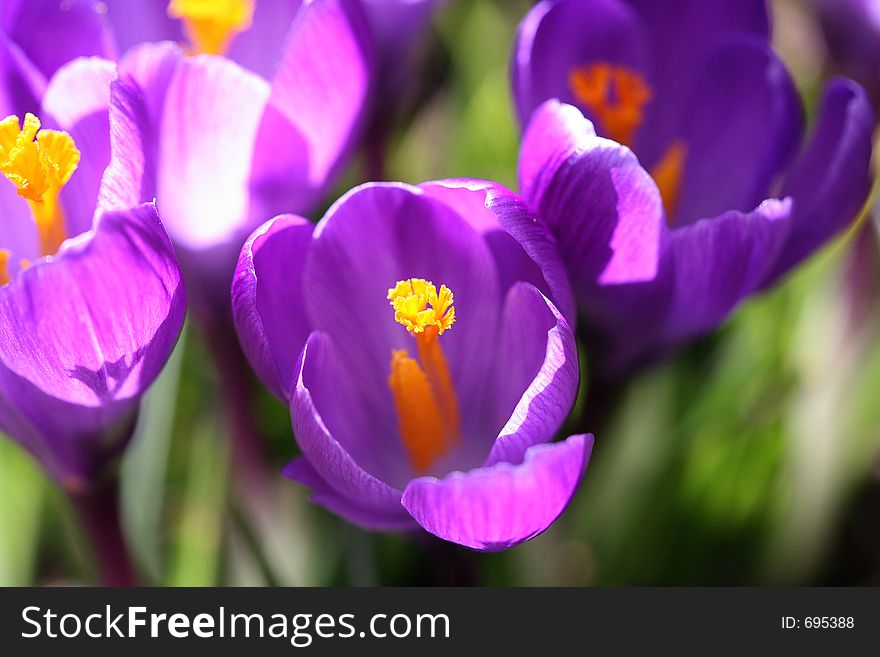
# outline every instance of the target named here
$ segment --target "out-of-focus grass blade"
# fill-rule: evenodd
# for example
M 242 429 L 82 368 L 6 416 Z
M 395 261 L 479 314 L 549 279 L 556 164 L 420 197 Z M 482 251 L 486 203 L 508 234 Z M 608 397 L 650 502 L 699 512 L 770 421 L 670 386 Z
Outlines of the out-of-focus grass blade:
M 170 559 L 166 586 L 209 586 L 217 584 L 223 541 L 222 541 L 228 470 L 228 450 L 215 414 L 208 414 L 203 416 L 187 442 L 189 446 L 185 481 L 173 530 Z
M 24 586 L 33 584 L 44 499 L 48 483 L 31 458 L 13 442 L 0 433 L 0 521 L 0 586 Z
M 162 563 L 161 558 L 163 505 L 169 452 L 177 405 L 177 400 L 187 331 L 185 327 L 177 346 L 162 373 L 143 400 L 136 434 L 123 462 L 121 476 L 121 495 L 124 530 L 130 547 L 136 559 L 152 581 L 159 581 Z

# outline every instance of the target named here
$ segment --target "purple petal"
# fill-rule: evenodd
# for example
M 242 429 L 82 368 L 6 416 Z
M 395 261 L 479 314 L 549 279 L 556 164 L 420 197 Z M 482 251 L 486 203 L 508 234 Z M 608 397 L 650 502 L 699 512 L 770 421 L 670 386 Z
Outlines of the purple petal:
M 629 149 L 594 135 L 588 123 L 575 108 L 550 101 L 536 112 L 525 134 L 520 156 L 520 172 L 523 194 L 550 227 L 560 246 L 577 296 L 589 307 L 601 301 L 602 295 L 613 294 L 615 287 L 654 280 L 657 276 L 660 248 L 667 232 L 659 193 L 655 184 Z
M 399 505 L 396 512 L 382 512 L 363 507 L 355 500 L 341 496 L 321 478 L 312 466 L 304 458 L 296 458 L 286 465 L 283 471 L 284 477 L 298 482 L 312 489 L 309 500 L 351 523 L 368 530 L 381 531 L 393 531 L 417 528 L 416 522 Z
M 374 111 L 392 110 L 389 104 L 400 100 L 400 96 L 407 83 L 416 83 L 418 52 L 417 47 L 424 42 L 426 29 L 435 10 L 444 4 L 447 0 L 361 0 L 375 46 L 378 77 L 376 81 L 377 91 L 374 97 L 378 106 Z
M 638 137 L 637 150 L 642 161 L 648 166 L 652 166 L 661 158 L 671 139 L 675 138 L 680 125 L 682 108 L 687 107 L 695 75 L 703 64 L 707 51 L 723 38 L 737 34 L 755 36 L 768 43 L 770 34 L 769 17 L 766 0 L 678 0 L 672 3 L 653 0 L 626 0 L 640 18 L 651 46 L 649 83 L 653 91 L 653 101 L 648 109 L 645 123 Z
M 521 23 L 517 37 L 512 67 L 514 95 L 521 122 L 526 126 L 530 116 L 544 101 L 555 98 L 570 103 L 575 102 L 567 80 L 572 69 L 587 64 L 601 62 L 623 65 L 635 71 L 644 71 L 648 61 L 648 41 L 636 15 L 626 4 L 617 0 L 545 0 L 536 5 Z
M 654 182 L 627 148 L 596 136 L 591 125 L 575 107 L 548 100 L 535 114 L 525 134 L 520 154 L 519 172 L 523 194 L 553 231 L 561 248 L 580 312 L 588 320 L 599 369 L 615 372 L 627 368 L 653 343 L 668 308 L 671 290 L 670 279 L 661 272 L 661 258 L 668 234 L 659 193 Z
M 2 225 L 2 237 L 0 237 L 0 248 L 11 251 L 11 257 L 8 263 L 8 274 L 13 275 L 18 271 L 21 259 L 31 261 L 40 257 L 38 233 L 29 205 L 24 199 L 17 194 L 16 187 L 8 181 L 0 179 L 0 225 Z
M 314 327 L 331 334 L 351 373 L 375 408 L 394 409 L 387 382 L 392 349 L 415 350 L 415 341 L 395 320 L 386 293 L 397 281 L 418 276 L 449 287 L 455 295 L 456 323 L 441 339 L 461 405 L 463 427 L 476 430 L 484 428 L 473 418 L 485 416 L 487 387 L 500 309 L 497 275 L 492 255 L 481 235 L 451 208 L 410 185 L 376 183 L 354 189 L 336 203 L 318 225 L 304 275 L 305 303 Z M 395 418 L 391 413 L 387 430 L 396 436 Z
M 111 161 L 102 179 L 97 206 L 103 209 L 118 209 L 132 206 L 146 199 L 153 199 L 156 195 L 156 145 L 153 130 L 140 89 L 130 80 L 115 80 L 110 85 L 109 129 L 111 145 Z
M 175 242 L 188 250 L 197 251 L 225 243 L 249 228 L 251 222 L 249 177 L 255 138 L 269 90 L 265 81 L 221 57 L 198 56 L 185 59 L 177 68 L 169 84 L 159 129 L 158 198 L 161 204 L 163 221 Z
M 4 0 L 0 15 L 0 25 L 10 38 L 21 47 L 23 51 L 46 78 L 50 78 L 60 66 L 78 57 L 85 56 L 98 56 L 115 60 L 117 51 L 109 25 L 102 9 L 102 3 L 94 0 Z
M 274 73 L 286 35 L 295 16 L 301 5 L 301 0 L 259 0 L 256 4 L 251 27 L 235 37 L 226 57 L 267 79 Z M 112 25 L 120 51 L 124 52 L 145 42 L 172 41 L 185 44 L 187 40 L 181 21 L 169 17 L 167 11 L 168 3 L 154 0 L 135 2 L 128 0 L 105 0 L 108 9 L 107 14 Z
M 254 161 L 253 184 L 261 204 L 258 214 L 269 216 L 290 210 L 307 211 L 314 204 L 342 162 L 360 122 L 369 88 L 372 57 L 360 8 L 349 0 L 322 0 L 305 4 L 291 28 L 277 73 L 272 81 L 270 98 L 260 128 Z
M 512 547 L 541 533 L 561 515 L 575 492 L 587 467 L 594 439 L 589 435 L 575 435 L 560 443 L 537 445 L 527 450 L 521 465 L 502 463 L 464 473 L 455 472 L 441 479 L 425 477 L 411 481 L 403 493 L 402 504 L 423 528 L 441 538 L 479 551 L 498 551 Z
M 141 45 L 128 52 L 119 65 L 120 77 L 110 85 L 110 98 L 109 117 L 112 160 L 103 180 L 99 205 L 112 208 L 125 207 L 157 198 L 157 187 L 159 142 L 158 137 L 168 88 L 172 77 L 183 60 L 183 54 L 176 45 L 169 43 Z
M 121 427 L 115 426 L 132 414 L 135 402 L 160 372 L 178 337 L 185 313 L 185 295 L 176 258 L 152 203 L 122 212 L 106 212 L 99 218 L 94 231 L 65 242 L 57 255 L 39 260 L 0 290 L 0 395 L 6 406 L 0 424 L 40 458 L 58 457 L 47 465 L 55 476 L 87 477 L 86 465 L 93 462 L 94 453 L 108 450 L 107 442 Z M 26 434 L 20 437 L 15 431 L 26 429 Z
M 685 145 L 686 157 L 678 206 L 671 223 L 680 226 L 730 210 L 750 211 L 764 199 L 782 170 L 789 164 L 799 147 L 803 122 L 800 98 L 783 64 L 765 41 L 755 37 L 738 37 L 724 40 L 706 54 L 695 80 L 692 95 L 681 113 L 681 130 L 677 136 Z
M 71 134 L 82 156 L 76 171 L 62 191 L 61 199 L 65 210 L 69 235 L 76 235 L 87 230 L 91 227 L 102 177 L 110 161 L 110 144 L 108 110 L 110 102 L 110 84 L 117 76 L 116 64 L 110 61 L 97 58 L 80 58 L 62 66 L 49 82 L 43 100 L 43 108 L 58 122 L 57 126 Z M 126 207 L 138 203 L 139 199 Z
M 563 316 L 537 289 L 526 283 L 519 283 L 510 290 L 503 311 L 494 385 L 496 419 L 502 427 L 484 466 L 490 466 L 500 462 L 521 463 L 528 448 L 550 440 L 565 420 L 575 400 L 579 376 L 577 347 L 571 329 Z
M 724 319 L 738 302 L 758 289 L 778 256 L 788 235 L 792 205 L 790 198 L 783 201 L 768 200 L 753 212 L 746 214 L 734 211 L 672 231 L 669 243 L 668 255 L 673 284 L 673 296 L 664 331 L 667 341 L 674 343 L 713 328 Z
M 817 125 L 810 142 L 791 173 L 783 188 L 784 194 L 793 198 L 792 221 L 793 225 L 782 255 L 767 280 L 768 285 L 852 222 L 859 213 L 871 187 L 870 165 L 874 115 L 865 92 L 856 83 L 838 78 L 827 86 Z
M 544 222 L 538 218 L 521 198 L 497 183 L 468 179 L 436 181 L 420 185 L 428 194 L 452 207 L 477 230 L 482 232 L 492 250 L 499 271 L 500 289 L 502 296 L 518 281 L 530 282 L 552 299 L 570 322 L 574 321 L 575 312 L 573 297 L 558 244 Z
M 880 68 L 876 65 L 880 58 L 880 5 L 874 0 L 813 0 L 812 4 L 816 10 L 833 70 L 845 74 L 864 86 L 872 100 L 875 108 L 880 107 Z
M 293 22 L 303 3 L 301 0 L 257 0 L 251 28 L 237 36 L 233 41 L 227 56 L 241 65 L 267 79 L 272 79 L 281 58 L 286 38 Z
M 325 334 L 316 331 L 309 338 L 296 366 L 295 383 L 291 400 L 291 417 L 296 440 L 303 454 L 320 478 L 329 484 L 338 496 L 351 500 L 363 508 L 384 515 L 393 515 L 400 507 L 400 491 L 387 479 L 400 479 L 394 484 L 401 485 L 407 480 L 399 475 L 406 473 L 405 456 L 396 437 L 375 431 L 375 422 L 368 416 L 372 410 L 359 395 L 363 383 L 352 376 L 333 341 Z
M 313 223 L 295 215 L 282 215 L 271 220 L 256 230 L 244 245 L 237 266 L 232 287 L 232 303 L 235 323 L 240 342 L 252 366 L 266 386 L 281 399 L 289 399 L 293 381 L 294 366 L 312 328 L 309 322 L 303 297 L 303 273 L 307 253 L 312 241 Z
M 113 31 L 120 54 L 126 53 L 129 49 L 143 42 L 175 41 L 179 42 L 185 40 L 181 22 L 169 17 L 167 12 L 168 2 L 157 0 L 138 1 L 124 0 L 102 0 L 106 7 L 106 14 Z
M 140 89 L 150 122 L 158 129 L 165 106 L 166 95 L 172 78 L 179 66 L 185 59 L 183 52 L 176 44 L 170 42 L 141 44 L 129 50 L 119 63 L 120 77 L 127 81 L 132 81 Z
M 42 96 L 46 82 L 44 77 L 35 67 L 17 45 L 10 40 L 4 33 L 0 30 L 0 112 L 1 116 L 16 115 L 23 117 L 28 111 L 35 114 L 39 112 L 40 104 L 39 100 Z

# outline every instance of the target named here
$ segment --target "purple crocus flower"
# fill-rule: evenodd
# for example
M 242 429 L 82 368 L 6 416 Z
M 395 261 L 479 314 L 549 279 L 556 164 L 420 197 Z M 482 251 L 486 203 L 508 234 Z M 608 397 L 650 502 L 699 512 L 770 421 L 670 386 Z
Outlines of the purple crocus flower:
M 78 60 L 62 70 L 75 80 L 96 80 L 96 88 L 107 90 L 93 96 L 91 106 L 94 124 L 103 123 L 108 140 L 115 121 L 130 121 L 135 127 L 143 155 L 137 184 L 128 189 L 131 203 L 156 198 L 164 223 L 176 247 L 187 276 L 194 310 L 221 314 L 228 306 L 228 287 L 238 253 L 246 237 L 262 220 L 283 211 L 307 212 L 320 200 L 344 161 L 361 121 L 361 110 L 368 95 L 372 57 L 364 32 L 364 20 L 353 0 L 311 0 L 304 3 L 289 28 L 275 76 L 269 81 L 224 57 L 208 54 L 189 56 L 175 42 L 147 43 L 130 49 L 117 64 L 97 58 Z M 180 11 L 197 18 L 201 3 L 178 2 Z
M 562 0 L 539 3 L 522 22 L 514 57 L 514 89 L 522 121 L 530 121 L 520 155 L 521 191 L 558 238 L 587 329 L 594 334 L 599 367 L 613 374 L 718 325 L 740 300 L 770 285 L 856 218 L 870 187 L 872 111 L 861 87 L 847 80 L 834 80 L 828 85 L 812 138 L 802 146 L 802 109 L 786 69 L 768 44 L 768 19 L 763 1 L 689 0 L 670 4 L 638 0 Z
M 565 508 L 587 468 L 593 437 L 579 434 L 559 443 L 548 443 L 570 410 L 579 380 L 576 349 L 569 322 L 574 308 L 557 246 L 545 227 L 517 196 L 495 184 L 462 180 L 412 185 L 371 183 L 355 189 L 339 200 L 316 226 L 297 216 L 281 215 L 254 231 L 242 251 L 233 286 L 233 305 L 239 337 L 257 373 L 273 392 L 289 402 L 295 436 L 303 456 L 286 467 L 285 475 L 312 488 L 312 500 L 353 523 L 371 529 L 423 528 L 441 538 L 478 550 L 501 550 L 525 541 L 546 529 Z
M 43 129 L 37 116 L 9 117 L 0 122 L 0 267 L 0 429 L 23 445 L 71 493 L 84 493 L 128 442 L 141 396 L 160 371 L 179 336 L 185 312 L 185 293 L 174 251 L 153 203 L 130 205 L 117 192 L 132 185 L 131 161 L 137 158 L 132 130 L 118 124 L 117 150 L 105 174 L 102 136 L 91 129 L 88 119 L 89 91 L 79 95 L 61 92 L 71 79 L 52 78 L 45 93 L 43 116 L 67 131 Z M 65 102 L 56 106 L 59 93 Z
M 834 71 L 852 77 L 867 89 L 874 103 L 875 110 L 880 104 L 880 0 L 813 0 L 828 50 L 830 68 Z
M 179 0 L 132 3 L 127 0 L 108 0 L 108 13 L 117 40 L 124 51 L 147 41 L 175 41 L 191 52 L 208 52 L 225 55 L 242 66 L 266 78 L 272 78 L 280 61 L 287 29 L 303 2 L 299 0 Z M 395 117 L 412 99 L 405 92 L 415 76 L 414 52 L 435 10 L 446 0 L 351 0 L 348 10 L 364 17 L 364 34 L 374 54 L 374 74 L 369 106 L 363 109 L 368 136 L 369 166 L 382 175 L 385 142 Z M 286 208 L 297 212 L 302 208 Z
M 61 65 L 77 57 L 86 56 L 116 57 L 116 47 L 100 2 L 96 0 L 5 0 L 0 6 L 0 117 L 16 114 L 23 116 L 26 112 L 38 112 L 47 81 Z

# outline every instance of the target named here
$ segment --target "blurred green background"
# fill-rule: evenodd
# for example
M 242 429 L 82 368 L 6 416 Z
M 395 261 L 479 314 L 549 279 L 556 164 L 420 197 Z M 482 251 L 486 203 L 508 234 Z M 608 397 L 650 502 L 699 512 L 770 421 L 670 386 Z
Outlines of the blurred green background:
M 759 584 L 880 584 L 880 263 L 877 259 L 877 216 L 865 215 L 856 229 L 829 246 L 772 291 L 743 305 L 721 329 L 633 379 L 597 428 L 579 403 L 574 420 L 598 434 L 593 460 L 581 490 L 565 515 L 543 536 L 503 554 L 479 555 L 421 536 L 372 534 L 358 530 L 308 502 L 306 489 L 273 475 L 257 501 L 236 493 L 233 472 L 238 461 L 229 455 L 229 423 L 219 412 L 218 376 L 205 366 L 211 355 L 197 327 L 189 324 L 171 362 L 146 399 L 136 437 L 121 467 L 125 532 L 146 582 L 167 585 L 315 585 L 436 584 L 535 585 Z M 414 183 L 435 178 L 469 176 L 496 180 L 515 188 L 519 132 L 510 101 L 508 62 L 515 27 L 530 5 L 524 0 L 450 2 L 420 50 L 425 79 L 388 150 L 385 177 Z M 66 499 L 15 444 L 0 436 L 0 585 L 93 583 L 95 566 Z M 810 111 L 822 82 L 823 63 L 816 28 L 800 0 L 774 2 L 777 47 L 792 70 Z M 296 451 L 286 409 L 249 379 L 254 392 L 249 405 L 274 472 Z M 339 191 L 370 177 L 363 160 L 354 163 Z M 583 363 L 587 375 L 582 395 L 588 394 L 589 363 Z

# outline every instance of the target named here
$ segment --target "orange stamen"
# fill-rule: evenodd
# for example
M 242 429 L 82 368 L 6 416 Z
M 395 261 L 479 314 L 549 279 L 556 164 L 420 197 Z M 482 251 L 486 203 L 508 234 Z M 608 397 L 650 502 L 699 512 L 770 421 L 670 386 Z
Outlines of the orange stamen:
M 8 262 L 11 255 L 11 251 L 4 249 L 0 249 L 0 286 L 4 286 L 10 281 L 10 277 L 8 273 Z
M 626 146 L 632 147 L 636 133 L 644 119 L 644 108 L 652 97 L 651 90 L 642 76 L 626 67 L 602 62 L 573 69 L 569 75 L 569 85 L 578 103 L 591 114 L 598 124 L 603 135 Z
M 681 185 L 687 153 L 687 147 L 681 140 L 675 140 L 667 149 L 662 159 L 652 168 L 650 173 L 659 188 L 668 220 L 672 217 L 677 209 L 681 190 Z

